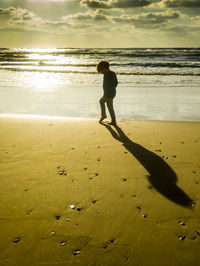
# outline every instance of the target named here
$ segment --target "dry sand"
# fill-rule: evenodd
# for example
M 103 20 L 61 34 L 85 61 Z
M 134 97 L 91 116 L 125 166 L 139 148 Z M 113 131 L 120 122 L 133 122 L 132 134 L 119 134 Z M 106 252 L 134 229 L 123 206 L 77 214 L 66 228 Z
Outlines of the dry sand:
M 0 194 L 0 265 L 16 266 L 55 265 L 80 265 L 86 266 L 90 265 L 173 266 L 199 266 L 200 235 L 200 123 L 187 122 L 121 121 L 118 128 L 100 125 L 96 121 L 88 120 L 71 120 L 39 119 L 3 117 L 0 121 Z

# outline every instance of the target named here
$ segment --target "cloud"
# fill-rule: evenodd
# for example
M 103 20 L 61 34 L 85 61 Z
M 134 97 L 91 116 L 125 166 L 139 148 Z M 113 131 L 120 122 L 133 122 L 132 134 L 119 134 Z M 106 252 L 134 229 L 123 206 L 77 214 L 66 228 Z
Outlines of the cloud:
M 149 0 L 111 0 L 107 1 L 103 0 L 81 0 L 81 5 L 92 9 L 104 9 L 121 8 L 131 8 L 142 7 L 150 5 L 152 2 Z
M 163 0 L 160 4 L 161 7 L 171 7 L 169 8 L 178 7 L 193 8 L 197 8 L 199 7 L 200 9 L 200 0 Z
M 20 8 L 11 7 L 7 8 L 0 8 L 0 17 L 3 24 L 12 25 L 10 26 L 17 25 L 37 25 L 37 26 L 43 22 L 43 19 L 39 17 L 34 13 L 33 12 L 26 9 Z
M 162 12 L 158 12 L 150 13 L 152 12 L 142 13 L 138 15 L 122 15 L 118 17 L 113 18 L 114 21 L 118 23 L 123 23 L 134 26 L 134 27 L 145 28 L 151 28 L 153 29 L 157 27 L 165 26 L 168 24 L 170 24 L 170 20 L 172 19 L 176 19 L 180 17 L 180 13 L 169 10 L 168 11 Z

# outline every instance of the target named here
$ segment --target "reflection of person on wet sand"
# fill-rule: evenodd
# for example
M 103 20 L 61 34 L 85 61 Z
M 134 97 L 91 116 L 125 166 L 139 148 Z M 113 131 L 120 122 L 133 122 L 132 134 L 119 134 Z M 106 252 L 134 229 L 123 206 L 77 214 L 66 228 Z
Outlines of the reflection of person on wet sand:
M 103 124 L 109 131 L 116 140 L 120 141 L 127 150 L 139 161 L 148 172 L 149 174 L 147 177 L 149 181 L 157 191 L 167 198 L 174 202 L 186 207 L 191 207 L 193 201 L 176 185 L 177 181 L 177 176 L 173 169 L 159 156 L 152 152 L 148 150 L 139 144 L 135 143 L 126 136 L 122 129 L 117 126 L 115 127 L 116 131 L 113 130 L 109 125 Z

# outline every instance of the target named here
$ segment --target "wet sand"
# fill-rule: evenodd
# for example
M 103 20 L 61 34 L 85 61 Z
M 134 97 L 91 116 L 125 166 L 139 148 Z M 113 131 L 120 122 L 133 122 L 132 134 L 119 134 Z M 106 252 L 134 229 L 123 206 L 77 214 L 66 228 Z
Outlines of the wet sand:
M 49 265 L 82 265 L 104 265 L 177 266 L 188 265 L 197 266 L 199 262 L 200 226 L 200 123 L 188 122 L 121 121 L 118 128 L 98 124 L 95 120 L 65 120 L 0 117 L 0 228 L 0 265 L 22 266 Z

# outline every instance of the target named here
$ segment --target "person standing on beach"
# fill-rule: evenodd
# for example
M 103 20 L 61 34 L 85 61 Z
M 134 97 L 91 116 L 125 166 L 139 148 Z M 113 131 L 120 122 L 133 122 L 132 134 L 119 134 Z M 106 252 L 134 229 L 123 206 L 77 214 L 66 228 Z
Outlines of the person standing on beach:
M 109 68 L 109 62 L 104 60 L 103 60 L 99 62 L 96 67 L 98 73 L 102 73 L 104 75 L 103 82 L 103 95 L 99 101 L 101 109 L 101 117 L 99 121 L 99 123 L 102 123 L 103 121 L 107 116 L 106 117 L 106 112 L 105 103 L 106 103 L 108 110 L 110 114 L 111 120 L 110 125 L 116 126 L 116 119 L 114 110 L 113 105 L 113 100 L 116 94 L 116 88 L 118 84 L 118 81 L 115 72 L 111 71 Z

